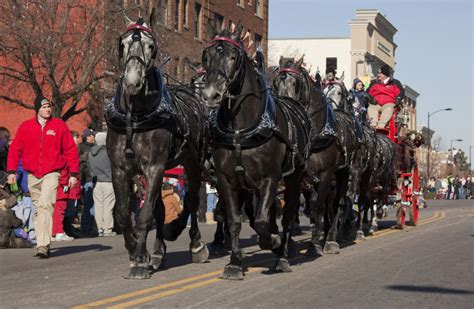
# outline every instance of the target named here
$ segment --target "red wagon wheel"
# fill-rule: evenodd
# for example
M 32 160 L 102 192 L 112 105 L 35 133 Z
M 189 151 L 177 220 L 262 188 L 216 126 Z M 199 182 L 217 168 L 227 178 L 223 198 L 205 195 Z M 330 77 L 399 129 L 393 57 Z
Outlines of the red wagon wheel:
M 412 225 L 416 226 L 418 222 L 419 207 L 418 198 L 419 194 L 421 194 L 420 192 L 419 179 L 419 174 L 417 164 L 414 165 L 413 172 L 412 191 L 413 193 L 411 199 L 411 206 L 409 212 L 410 220 Z

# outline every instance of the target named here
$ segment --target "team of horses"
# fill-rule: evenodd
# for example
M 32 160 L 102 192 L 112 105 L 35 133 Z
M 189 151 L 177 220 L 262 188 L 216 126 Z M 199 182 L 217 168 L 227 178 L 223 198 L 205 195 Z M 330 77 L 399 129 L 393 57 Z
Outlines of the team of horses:
M 268 73 L 260 51 L 253 59 L 247 52 L 239 27 L 234 31 L 211 28 L 212 39 L 202 52 L 202 68 L 191 85 L 167 85 L 161 71 L 154 64 L 157 53 L 156 41 L 151 26 L 154 22 L 153 12 L 148 23 L 141 19 L 135 22 L 128 20 L 127 30 L 119 37 L 119 58 L 121 74 L 114 99 L 103 108 L 108 127 L 107 147 L 112 166 L 114 192 L 116 196 L 115 219 L 123 233 L 130 260 L 127 278 L 145 279 L 162 265 L 166 252 L 165 240 L 174 241 L 190 223 L 190 250 L 193 263 L 206 262 L 210 252 L 201 238 L 197 218 L 199 202 L 198 192 L 204 175 L 208 174 L 211 161 L 231 248 L 230 262 L 225 267 L 221 278 L 238 280 L 244 277 L 243 257 L 239 242 L 242 220 L 242 208 L 250 193 L 255 199 L 249 211 L 250 224 L 257 234 L 260 249 L 271 250 L 275 255 L 275 271 L 291 272 L 289 258 L 293 251 L 292 231 L 299 214 L 301 193 L 304 189 L 312 225 L 312 238 L 305 253 L 314 256 L 339 252 L 338 234 L 357 225 L 359 236 L 375 227 L 374 200 L 382 202 L 389 192 L 398 185 L 394 168 L 397 157 L 396 145 L 385 136 L 363 126 L 362 134 L 355 134 L 356 121 L 348 108 L 350 99 L 343 83 L 335 83 L 326 97 L 317 90 L 301 60 L 281 57 L 279 65 Z M 170 224 L 164 224 L 165 209 L 161 197 L 161 188 L 165 170 L 179 164 L 184 167 L 188 183 L 182 214 Z M 136 226 L 132 227 L 130 212 L 130 197 L 132 193 L 132 179 L 138 176 L 145 178 L 145 200 Z M 281 184 L 285 187 L 281 231 L 276 223 L 275 197 Z M 156 239 L 151 254 L 146 245 L 148 232 L 156 226 Z M 354 205 L 358 205 L 358 218 L 354 219 Z

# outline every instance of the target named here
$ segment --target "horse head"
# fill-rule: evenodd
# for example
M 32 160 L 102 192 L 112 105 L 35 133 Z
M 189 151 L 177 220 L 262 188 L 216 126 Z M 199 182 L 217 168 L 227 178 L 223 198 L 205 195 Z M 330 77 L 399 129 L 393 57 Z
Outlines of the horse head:
M 206 82 L 205 86 L 202 90 L 202 99 L 209 108 L 216 108 L 220 106 L 224 98 L 240 93 L 245 69 L 244 64 L 248 57 L 245 50 L 241 37 L 242 27 L 237 26 L 237 30 L 233 32 L 224 30 L 215 35 L 207 47 L 203 50 L 202 57 L 202 65 L 206 72 Z
M 331 103 L 334 108 L 348 110 L 348 100 L 349 94 L 342 80 L 338 80 L 336 81 L 331 82 L 326 86 L 327 90 L 325 91 L 325 95 L 328 102 Z
M 284 96 L 289 97 L 306 105 L 310 102 L 310 89 L 312 82 L 310 82 L 309 74 L 303 66 L 303 56 L 297 61 L 292 58 L 286 58 L 281 55 L 279 63 L 279 68 L 278 76 L 273 80 L 273 85 L 279 96 Z
M 119 61 L 123 74 L 123 83 L 124 91 L 130 95 L 136 95 L 142 90 L 146 77 L 153 67 L 157 52 L 156 40 L 152 29 L 149 25 L 153 25 L 155 10 L 153 9 L 150 15 L 149 23 L 148 24 L 140 17 L 135 23 L 125 16 L 127 24 L 126 31 L 118 38 Z

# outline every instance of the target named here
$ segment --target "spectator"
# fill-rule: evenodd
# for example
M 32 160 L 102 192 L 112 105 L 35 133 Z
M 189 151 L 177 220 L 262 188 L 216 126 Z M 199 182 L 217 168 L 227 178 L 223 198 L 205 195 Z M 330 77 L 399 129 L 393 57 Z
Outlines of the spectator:
M 4 188 L 6 177 L 2 175 L 0 178 L 2 178 L 0 185 L 0 248 L 22 248 L 31 247 L 31 244 L 28 240 L 28 236 L 25 231 L 22 230 L 23 223 L 20 219 L 16 217 L 14 212 L 11 208 L 16 204 L 16 196 L 8 192 Z M 0 173 L 7 174 L 4 172 L 0 172 Z M 18 234 L 19 237 L 14 236 Z
M 79 145 L 80 167 L 80 175 L 82 184 L 83 192 L 83 206 L 81 218 L 81 229 L 84 234 L 94 234 L 94 224 L 93 211 L 94 213 L 93 188 L 92 177 L 91 177 L 89 168 L 87 163 L 90 149 L 94 146 L 95 140 L 95 133 L 96 133 L 93 129 L 87 128 L 83 130 L 83 142 Z
M 102 132 L 98 132 L 95 137 L 96 145 L 90 149 L 88 161 L 90 174 L 91 174 L 94 185 L 93 194 L 93 198 L 95 206 L 95 221 L 97 225 L 98 232 L 100 237 L 105 236 L 114 236 L 117 234 L 113 230 L 114 224 L 113 215 L 113 211 L 115 204 L 115 198 L 112 180 L 111 164 L 107 153 L 106 144 L 106 133 Z
M 66 234 L 71 237 L 79 237 L 78 231 L 73 226 L 74 220 L 77 219 L 77 214 L 78 216 L 77 209 L 78 203 L 81 197 L 81 191 L 82 191 L 80 186 L 76 186 L 74 189 L 69 191 L 67 198 L 67 205 L 64 217 L 63 223 L 63 227 Z M 72 129 L 71 134 L 76 145 L 78 147 L 80 143 L 81 139 L 80 134 L 76 131 Z M 78 184 L 80 181 L 78 178 Z
M 165 210 L 165 224 L 171 223 L 173 221 L 179 216 L 182 211 L 179 201 L 174 193 L 173 187 L 171 184 L 167 183 L 163 183 L 162 190 L 162 199 L 164 204 Z
M 451 198 L 451 194 L 453 191 L 453 177 L 450 173 L 447 177 L 447 199 L 451 199 L 452 197 Z
M 206 222 L 209 223 L 215 223 L 215 222 L 213 218 L 214 217 L 213 212 L 216 206 L 218 199 L 217 193 L 217 189 L 210 184 L 210 183 L 206 182 L 207 205 Z
M 8 152 L 10 141 L 10 133 L 8 129 L 4 127 L 0 127 L 0 171 L 6 171 L 7 169 L 7 162 Z
M 7 167 L 8 173 L 8 184 L 16 184 L 16 172 L 21 158 L 24 170 L 28 172 L 28 186 L 32 200 L 37 209 L 34 219 L 37 241 L 37 247 L 34 256 L 41 258 L 48 258 L 49 256 L 52 228 L 52 220 L 53 206 L 55 202 L 60 173 L 57 172 L 67 167 L 71 173 L 67 184 L 71 188 L 76 185 L 79 168 L 79 159 L 76 147 L 66 124 L 61 119 L 51 117 L 51 103 L 41 95 L 35 99 L 34 105 L 36 113 L 35 117 L 22 123 L 19 128 L 9 150 Z

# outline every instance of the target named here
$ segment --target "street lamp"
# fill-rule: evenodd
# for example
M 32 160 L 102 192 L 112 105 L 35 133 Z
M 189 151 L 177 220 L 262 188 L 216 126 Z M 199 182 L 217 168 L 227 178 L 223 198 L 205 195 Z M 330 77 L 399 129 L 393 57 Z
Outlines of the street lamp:
M 430 161 L 431 145 L 430 126 L 430 117 L 435 114 L 442 111 L 451 111 L 454 109 L 450 108 L 445 108 L 443 109 L 437 110 L 433 112 L 428 112 L 428 136 L 429 143 L 427 157 L 427 178 L 428 182 L 430 178 Z
M 472 146 L 469 146 L 469 174 L 471 178 L 471 182 L 472 180 L 472 168 L 471 153 L 471 149 L 474 148 L 474 146 L 470 145 Z
M 461 139 L 451 139 L 450 145 L 452 146 L 450 147 L 451 153 L 451 173 L 452 175 L 454 163 L 453 152 L 453 145 L 452 147 L 453 141 L 460 142 L 464 141 Z

